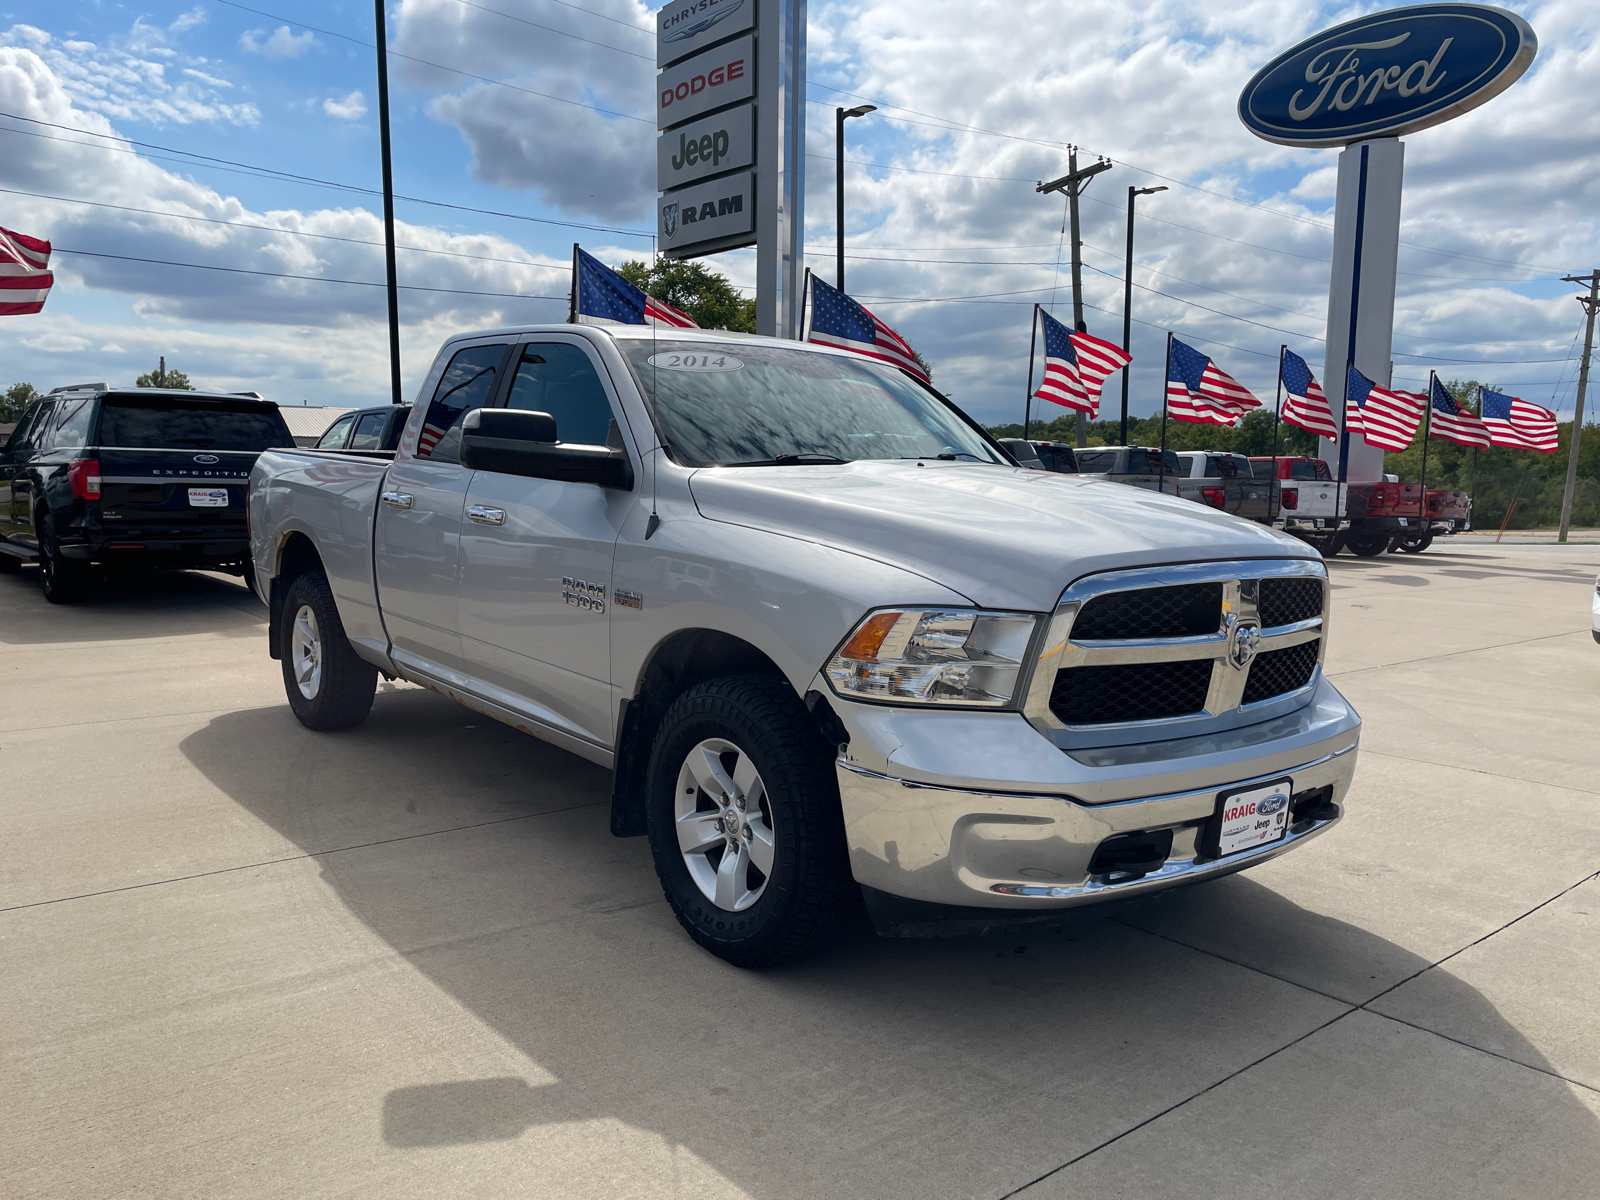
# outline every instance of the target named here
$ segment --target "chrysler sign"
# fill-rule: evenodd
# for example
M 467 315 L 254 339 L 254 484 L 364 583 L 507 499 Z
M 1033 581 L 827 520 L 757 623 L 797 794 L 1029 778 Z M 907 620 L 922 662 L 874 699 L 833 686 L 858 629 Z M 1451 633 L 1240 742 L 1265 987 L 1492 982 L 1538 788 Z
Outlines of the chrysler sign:
M 1260 70 L 1240 94 L 1239 115 L 1247 127 L 1260 138 L 1288 145 L 1333 146 L 1380 137 L 1398 136 L 1439 124 L 1486 102 L 1517 80 L 1533 61 L 1538 41 L 1525 20 L 1505 10 L 1478 4 L 1446 3 L 1422 5 L 1373 13 L 1324 32 L 1286 51 Z
M 716 42 L 755 27 L 757 12 L 757 0 L 678 0 L 664 6 L 657 15 L 658 52 L 657 67 L 664 67 Z

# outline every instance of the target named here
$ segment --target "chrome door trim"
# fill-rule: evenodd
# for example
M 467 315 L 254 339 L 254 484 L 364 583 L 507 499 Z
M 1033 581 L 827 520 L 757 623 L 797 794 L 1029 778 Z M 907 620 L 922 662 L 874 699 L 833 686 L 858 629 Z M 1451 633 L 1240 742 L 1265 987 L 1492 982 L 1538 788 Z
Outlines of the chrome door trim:
M 412 509 L 414 497 L 408 494 L 390 491 L 382 493 L 380 497 L 382 503 L 392 508 L 404 510 Z

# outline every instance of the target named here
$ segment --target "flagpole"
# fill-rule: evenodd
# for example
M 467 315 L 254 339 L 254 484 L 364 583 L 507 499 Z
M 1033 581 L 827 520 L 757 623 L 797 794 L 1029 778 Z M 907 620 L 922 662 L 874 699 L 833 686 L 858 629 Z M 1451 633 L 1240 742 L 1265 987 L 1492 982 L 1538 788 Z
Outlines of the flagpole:
M 1164 494 L 1164 456 L 1166 447 L 1168 408 L 1167 399 L 1173 337 L 1173 333 L 1169 331 L 1167 344 L 1166 359 L 1162 379 L 1162 416 L 1160 440 L 1160 453 L 1157 466 L 1158 493 Z M 1181 496 L 1181 488 L 1178 492 Z
M 380 142 L 380 158 L 384 213 L 386 292 L 392 401 L 396 405 L 403 404 L 403 392 L 399 325 L 395 227 L 387 63 L 387 36 L 384 0 L 374 0 L 376 43 L 377 95 Z
M 1472 474 L 1470 487 L 1469 506 L 1475 513 L 1476 477 L 1481 448 L 1475 445 Z M 1480 383 L 1480 391 L 1477 415 L 1481 423 L 1482 417 L 1483 397 L 1484 387 Z
M 1036 301 L 1033 307 L 1030 328 L 1030 353 L 1027 389 L 1025 397 L 1025 416 L 1023 438 L 1026 442 L 1029 436 L 1031 424 L 1031 410 L 1032 384 L 1035 361 L 1039 305 Z
M 801 320 L 799 324 L 800 340 L 806 341 L 809 333 L 806 324 L 807 316 L 812 289 L 811 284 L 812 270 L 807 266 L 803 284 Z
M 1353 359 L 1348 359 L 1345 378 L 1345 393 L 1340 425 L 1340 443 L 1339 466 L 1336 490 L 1335 533 L 1337 534 L 1340 510 L 1343 506 L 1343 488 L 1347 481 L 1349 438 L 1348 422 L 1349 416 L 1349 403 L 1350 373 L 1353 368 Z
M 1281 416 L 1283 389 L 1282 380 L 1282 369 L 1287 348 L 1286 344 L 1281 344 L 1278 367 L 1275 399 L 1274 448 L 1272 476 L 1269 488 L 1269 524 L 1278 514 L 1278 500 L 1274 495 L 1274 489 L 1281 499 L 1281 485 L 1278 478 L 1281 443 Z
M 572 271 L 569 301 L 569 315 L 567 323 L 576 325 L 577 319 L 579 296 L 579 243 L 573 242 Z
M 1436 372 L 1430 370 L 1426 399 L 1423 430 L 1423 450 L 1420 479 L 1419 522 L 1425 532 L 1431 531 L 1431 524 L 1427 514 L 1427 502 L 1426 473 L 1431 425 L 1432 399 Z

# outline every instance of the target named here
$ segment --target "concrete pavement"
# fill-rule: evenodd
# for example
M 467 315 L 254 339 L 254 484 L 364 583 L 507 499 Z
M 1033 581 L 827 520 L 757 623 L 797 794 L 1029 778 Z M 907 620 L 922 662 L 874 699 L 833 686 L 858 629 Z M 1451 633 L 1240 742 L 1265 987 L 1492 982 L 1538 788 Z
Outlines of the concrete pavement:
M 1451 541 L 1418 556 L 1336 561 L 1330 672 L 1368 722 L 1347 820 L 1284 859 L 1133 911 L 999 940 L 881 941 L 864 932 L 823 957 L 776 972 L 739 972 L 693 947 L 664 907 L 644 843 L 607 834 L 608 774 L 416 688 L 386 684 L 367 723 L 343 735 L 312 735 L 293 722 L 263 640 L 264 610 L 233 580 L 199 573 L 156 578 L 67 610 L 45 605 L 30 574 L 0 577 L 0 756 L 7 784 L 0 821 L 0 1195 L 17 1198 L 362 1196 L 715 1197 L 1421 1196 L 1600 1195 L 1600 652 L 1587 631 L 1600 546 L 1464 546 Z

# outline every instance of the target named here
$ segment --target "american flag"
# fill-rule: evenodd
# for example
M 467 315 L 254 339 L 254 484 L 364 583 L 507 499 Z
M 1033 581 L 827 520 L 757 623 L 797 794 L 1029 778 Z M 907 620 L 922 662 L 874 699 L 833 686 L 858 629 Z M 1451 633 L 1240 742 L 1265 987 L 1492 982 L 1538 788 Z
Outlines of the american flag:
M 1131 356 L 1116 345 L 1083 332 L 1072 332 L 1063 324 L 1041 310 L 1046 358 L 1044 377 L 1033 398 L 1051 401 L 1097 418 L 1101 391 L 1106 377 L 1131 363 Z
M 806 340 L 852 351 L 902 369 L 926 383 L 931 383 L 930 377 L 917 362 L 912 348 L 902 337 L 849 296 L 812 275 Z
M 1196 423 L 1210 423 L 1223 426 L 1236 426 L 1247 410 L 1259 407 L 1260 401 L 1249 391 L 1215 365 L 1210 358 L 1174 338 L 1172 342 L 1167 371 L 1167 410 L 1174 419 Z
M 1406 450 L 1414 438 L 1424 412 L 1425 398 L 1420 395 L 1379 387 L 1352 365 L 1349 369 L 1347 387 L 1346 430 L 1352 433 L 1360 433 L 1369 445 L 1396 452 Z
M 48 269 L 52 243 L 0 227 L 0 315 L 25 315 L 41 312 L 53 283 L 53 275 Z
M 1488 432 L 1491 443 L 1496 446 L 1531 449 L 1543 452 L 1555 452 L 1558 448 L 1557 426 L 1553 412 L 1535 404 L 1485 388 L 1482 393 L 1481 419 Z
M 1286 351 L 1281 368 L 1281 379 L 1286 397 L 1282 410 L 1282 419 L 1308 432 L 1333 440 L 1339 438 L 1339 430 L 1321 385 L 1316 381 L 1304 359 L 1295 353 Z
M 1454 400 L 1435 375 L 1431 387 L 1431 403 L 1432 411 L 1429 428 L 1431 436 L 1486 450 L 1491 444 L 1489 431 L 1482 421 Z
M 596 325 L 653 325 L 680 328 L 698 328 L 697 323 L 685 313 L 650 296 L 586 252 L 578 249 L 575 255 L 576 314 L 578 323 Z

